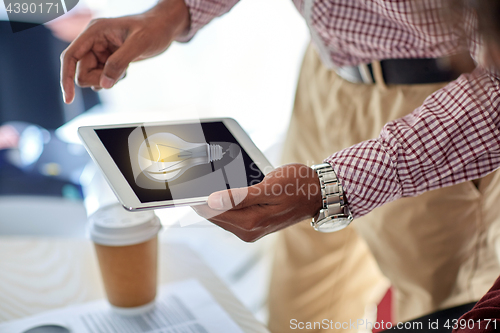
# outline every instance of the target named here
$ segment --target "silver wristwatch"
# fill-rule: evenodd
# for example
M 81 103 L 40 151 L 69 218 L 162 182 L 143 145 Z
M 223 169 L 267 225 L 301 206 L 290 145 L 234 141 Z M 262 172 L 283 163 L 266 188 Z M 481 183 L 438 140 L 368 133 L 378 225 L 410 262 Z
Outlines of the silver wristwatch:
M 322 232 L 332 232 L 340 230 L 346 227 L 352 222 L 353 218 L 345 198 L 343 188 L 336 175 L 333 169 L 329 163 L 322 163 L 311 167 L 318 175 L 320 183 L 322 198 L 322 207 L 317 216 L 313 218 L 311 224 L 315 230 Z

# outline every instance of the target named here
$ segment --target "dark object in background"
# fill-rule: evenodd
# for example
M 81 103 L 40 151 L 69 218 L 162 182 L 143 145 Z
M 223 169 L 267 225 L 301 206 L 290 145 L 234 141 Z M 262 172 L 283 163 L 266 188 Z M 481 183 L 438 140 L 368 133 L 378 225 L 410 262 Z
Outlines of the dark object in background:
M 0 21 L 0 125 L 9 121 L 21 121 L 35 124 L 47 129 L 55 129 L 83 112 L 100 103 L 97 93 L 88 88 L 82 89 L 77 87 L 75 101 L 71 106 L 64 104 L 59 83 L 60 63 L 59 57 L 62 51 L 69 45 L 53 36 L 51 31 L 44 26 L 39 26 L 14 34 L 8 21 Z
M 0 21 L 0 125 L 10 122 L 22 122 L 37 125 L 48 130 L 54 130 L 85 111 L 100 103 L 97 93 L 87 88 L 83 89 L 76 87 L 75 101 L 70 105 L 66 105 L 63 101 L 59 83 L 60 63 L 60 54 L 69 45 L 55 37 L 49 29 L 41 25 L 13 34 L 9 21 Z M 68 196 L 67 193 L 81 193 L 80 186 L 60 177 L 47 176 L 39 172 L 23 170 L 12 164 L 5 158 L 8 151 L 0 151 L 0 195 L 39 195 Z M 69 161 L 75 156 L 65 155 L 64 149 L 60 150 L 60 156 L 57 147 L 62 144 L 54 141 L 46 148 L 44 157 L 51 153 L 60 161 L 65 160 Z
M 62 326 L 58 325 L 41 325 L 43 326 L 38 326 L 23 332 L 24 333 L 70 333 L 70 330 Z
M 83 145 L 64 142 L 57 137 L 54 132 L 46 130 L 38 126 L 19 122 L 7 123 L 16 129 L 20 134 L 18 149 L 0 150 L 0 195 L 40 195 L 61 196 L 69 199 L 78 200 L 84 199 L 80 179 L 85 168 L 91 160 Z

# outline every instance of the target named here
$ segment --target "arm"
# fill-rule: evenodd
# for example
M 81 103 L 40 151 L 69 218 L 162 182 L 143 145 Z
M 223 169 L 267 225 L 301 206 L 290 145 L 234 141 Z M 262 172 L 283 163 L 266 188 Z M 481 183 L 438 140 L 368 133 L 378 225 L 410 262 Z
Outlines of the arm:
M 360 217 L 377 207 L 401 197 L 415 196 L 427 191 L 482 177 L 500 166 L 500 118 L 498 112 L 500 101 L 500 85 L 498 79 L 477 68 L 472 74 L 464 75 L 427 98 L 423 105 L 408 116 L 386 124 L 378 138 L 361 143 L 336 153 L 326 159 L 333 167 L 344 187 L 351 211 L 355 217 Z
M 500 140 L 498 108 L 500 104 L 500 87 L 497 79 L 478 68 L 473 74 L 463 76 L 427 98 L 423 105 L 407 116 L 386 124 L 378 138 L 360 143 L 334 154 L 325 160 L 332 165 L 343 186 L 353 216 L 359 217 L 379 206 L 404 196 L 415 196 L 426 191 L 482 177 L 500 166 Z M 265 235 L 314 216 L 321 207 L 321 195 L 318 188 L 319 182 L 312 169 L 304 165 L 286 165 L 268 174 L 262 183 L 246 188 L 213 193 L 208 199 L 208 205 L 193 207 L 199 214 L 246 241 L 254 241 Z

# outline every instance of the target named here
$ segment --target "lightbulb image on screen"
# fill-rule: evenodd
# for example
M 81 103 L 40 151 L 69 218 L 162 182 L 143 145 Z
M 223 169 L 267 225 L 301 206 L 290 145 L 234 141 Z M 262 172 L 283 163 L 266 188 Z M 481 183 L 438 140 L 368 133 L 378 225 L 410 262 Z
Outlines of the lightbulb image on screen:
M 157 133 L 145 138 L 139 149 L 138 158 L 138 163 L 140 168 L 147 177 L 153 180 L 162 182 L 175 180 L 179 177 L 187 170 L 195 166 L 221 160 L 224 155 L 223 148 L 219 145 L 215 144 L 201 143 L 194 143 L 188 142 L 171 133 Z

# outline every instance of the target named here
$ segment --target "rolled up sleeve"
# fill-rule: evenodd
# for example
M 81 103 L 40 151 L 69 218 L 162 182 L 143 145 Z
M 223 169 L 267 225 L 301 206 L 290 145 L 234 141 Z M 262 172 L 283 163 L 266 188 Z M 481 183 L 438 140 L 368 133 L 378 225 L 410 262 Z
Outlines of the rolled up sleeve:
M 326 159 L 332 166 L 343 185 L 350 208 L 355 217 L 362 216 L 379 206 L 402 197 L 415 196 L 427 191 L 482 177 L 500 167 L 500 119 L 499 115 L 500 95 L 500 85 L 497 77 L 490 75 L 484 70 L 478 69 L 471 74 L 464 75 L 427 98 L 423 105 L 410 114 L 385 125 L 378 138 L 366 141 L 338 152 Z

